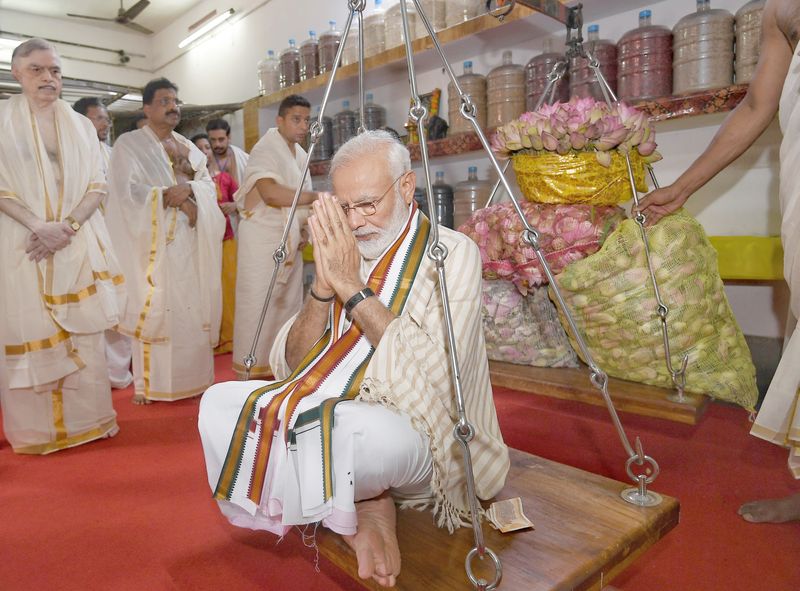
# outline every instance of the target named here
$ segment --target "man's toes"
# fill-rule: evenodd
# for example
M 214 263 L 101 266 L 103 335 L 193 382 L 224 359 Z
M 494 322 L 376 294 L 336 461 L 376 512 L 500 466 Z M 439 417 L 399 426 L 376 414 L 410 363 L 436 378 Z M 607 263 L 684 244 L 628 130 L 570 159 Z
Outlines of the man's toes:
M 375 566 L 372 551 L 370 547 L 359 546 L 356 550 L 356 554 L 358 566 L 358 573 L 360 578 L 367 579 L 374 576 L 375 572 Z

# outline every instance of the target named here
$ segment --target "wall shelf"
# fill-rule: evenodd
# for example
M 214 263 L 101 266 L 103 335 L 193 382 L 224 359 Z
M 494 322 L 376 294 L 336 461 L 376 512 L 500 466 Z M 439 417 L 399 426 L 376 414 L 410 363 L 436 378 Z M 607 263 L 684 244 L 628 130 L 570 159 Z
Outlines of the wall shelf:
M 671 96 L 635 103 L 636 107 L 648 113 L 651 121 L 657 122 L 700 115 L 727 112 L 736 107 L 746 94 L 748 84 L 731 86 L 718 89 L 677 96 Z M 452 134 L 442 139 L 428 142 L 428 151 L 431 158 L 460 155 L 481 151 L 482 147 L 477 135 L 473 132 Z M 313 162 L 309 170 L 312 176 L 328 175 L 329 161 Z M 419 144 L 408 145 L 412 161 L 421 161 Z M 490 129 L 486 132 L 489 139 L 494 130 Z

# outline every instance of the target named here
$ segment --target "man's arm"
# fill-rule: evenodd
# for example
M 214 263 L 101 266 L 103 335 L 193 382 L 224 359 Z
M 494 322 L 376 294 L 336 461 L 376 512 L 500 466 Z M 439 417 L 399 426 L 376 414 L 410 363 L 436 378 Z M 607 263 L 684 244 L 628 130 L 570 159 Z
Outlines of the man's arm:
M 275 207 L 290 207 L 293 202 L 296 190 L 280 184 L 273 179 L 269 178 L 263 178 L 256 181 L 255 187 L 260 197 L 267 205 Z M 312 191 L 302 191 L 299 200 L 299 205 L 309 205 L 317 199 L 317 193 Z
M 660 219 L 682 207 L 689 197 L 748 149 L 768 126 L 777 112 L 783 84 L 792 58 L 792 48 L 777 24 L 777 10 L 780 0 L 770 0 L 764 10 L 762 24 L 762 38 L 759 62 L 746 96 L 728 116 L 707 148 L 673 184 L 654 191 L 641 201 L 641 209 L 647 217 L 648 225 L 654 224 Z
M 0 212 L 10 217 L 27 228 L 31 233 L 26 244 L 26 250 L 30 259 L 37 262 L 49 256 L 68 245 L 75 233 L 66 222 L 46 222 L 40 219 L 24 205 L 16 199 L 0 198 Z
M 69 214 L 69 216 L 76 220 L 81 225 L 85 223 L 95 212 L 102 202 L 105 194 L 95 191 L 87 192 L 80 202 Z

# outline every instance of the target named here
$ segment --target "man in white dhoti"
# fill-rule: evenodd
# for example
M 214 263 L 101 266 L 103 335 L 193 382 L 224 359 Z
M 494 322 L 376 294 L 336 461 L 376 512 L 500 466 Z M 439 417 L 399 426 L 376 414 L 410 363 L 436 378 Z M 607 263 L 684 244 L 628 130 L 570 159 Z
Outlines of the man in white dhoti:
M 299 144 L 304 141 L 309 129 L 310 105 L 305 98 L 291 94 L 281 102 L 276 120 L 276 127 L 269 129 L 252 150 L 244 176 L 235 197 L 240 214 L 237 242 L 237 269 L 234 326 L 233 369 L 240 379 L 244 379 L 246 372 L 243 361 L 250 352 L 274 267 L 273 254 L 280 243 L 291 204 L 300 181 L 307 154 Z M 273 373 L 266 361 L 280 327 L 300 309 L 303 297 L 302 244 L 301 232 L 307 216 L 307 207 L 301 207 L 295 216 L 288 237 L 286 261 L 279 270 L 270 305 L 270 309 L 263 325 L 255 351 L 256 365 L 250 369 L 250 377 L 267 377 Z M 318 196 L 312 190 L 310 176 L 305 177 L 299 204 L 308 206 Z
M 207 170 L 205 155 L 188 140 L 173 131 L 181 117 L 176 85 L 161 77 L 148 83 L 143 92 L 144 109 L 148 124 L 141 129 L 121 135 L 113 148 L 109 176 L 109 197 L 106 216 L 129 286 L 127 303 L 119 330 L 133 338 L 134 402 L 140 404 L 153 401 L 172 401 L 197 395 L 207 388 L 214 380 L 213 349 L 218 338 L 221 309 L 220 280 L 222 239 L 226 222 L 217 204 L 216 190 Z
M 93 125 L 58 98 L 62 87 L 60 59 L 50 43 L 33 38 L 15 48 L 12 59 L 12 72 L 23 92 L 0 104 L 0 247 L 3 270 L 0 274 L 0 296 L 5 308 L 0 317 L 8 384 L 1 397 L 5 435 L 17 453 L 44 454 L 112 435 L 118 431 L 102 345 L 103 331 L 119 323 L 123 281 L 99 207 L 106 190 L 100 150 Z
M 126 388 L 134 381 L 130 370 L 132 353 L 130 338 L 112 329 L 105 332 L 105 351 L 109 378 L 112 388 Z M 111 147 L 108 143 L 108 138 L 111 122 L 108 112 L 104 104 L 96 97 L 85 97 L 80 99 L 73 104 L 73 109 L 90 120 L 95 128 L 100 146 L 103 163 L 103 174 L 106 179 L 107 177 L 111 153 Z M 104 210 L 102 203 L 99 209 Z
M 391 587 L 400 571 L 400 556 L 395 530 L 395 502 L 418 508 L 432 507 L 438 524 L 451 530 L 465 523 L 469 508 L 461 450 L 452 435 L 456 413 L 436 265 L 425 255 L 431 222 L 417 210 L 413 197 L 416 181 L 407 149 L 384 131 L 368 131 L 350 140 L 336 153 L 330 169 L 336 196 L 324 194 L 314 204 L 310 225 L 315 251 L 316 278 L 301 311 L 281 328 L 269 359 L 277 381 L 228 382 L 210 387 L 201 401 L 199 424 L 210 485 L 223 513 L 235 525 L 285 534 L 291 526 L 317 522 L 344 536 L 357 555 L 360 576 Z M 509 466 L 508 452 L 500 433 L 493 404 L 480 315 L 481 267 L 477 246 L 461 234 L 440 227 L 440 239 L 449 252 L 445 268 L 468 415 L 477 432 L 471 446 L 478 497 L 491 498 L 502 488 Z
M 797 173 L 800 167 L 800 54 L 796 51 L 800 34 L 800 8 L 795 0 L 768 0 L 763 13 L 761 51 L 758 66 L 745 98 L 726 119 L 708 148 L 672 185 L 653 192 L 641 204 L 650 224 L 681 207 L 690 196 L 751 146 L 778 113 L 783 137 L 781 148 L 780 198 L 782 214 L 781 232 L 784 251 L 784 274 L 791 291 L 791 316 L 800 317 L 800 179 Z M 796 479 L 800 477 L 800 332 L 795 329 L 788 339 L 780 362 L 750 434 L 789 448 L 789 467 Z M 757 501 L 745 504 L 738 510 L 745 520 L 755 522 L 780 522 L 800 519 L 800 492 L 785 498 Z

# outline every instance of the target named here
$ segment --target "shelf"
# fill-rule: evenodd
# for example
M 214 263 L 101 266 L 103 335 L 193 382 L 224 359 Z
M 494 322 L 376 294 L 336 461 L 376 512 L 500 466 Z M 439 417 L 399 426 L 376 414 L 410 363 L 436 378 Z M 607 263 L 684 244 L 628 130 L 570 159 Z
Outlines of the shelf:
M 487 13 L 440 31 L 437 34 L 440 44 L 444 46 L 448 44 L 528 17 L 538 13 L 545 14 L 565 23 L 567 9 L 562 4 L 540 0 L 526 0 L 531 7 L 518 4 L 502 20 Z M 284 98 L 292 94 L 303 94 L 316 88 L 325 87 L 331 74 L 325 73 L 268 95 L 253 98 L 246 102 L 252 102 L 260 108 L 276 105 Z M 400 45 L 364 59 L 365 73 L 393 64 L 406 61 L 405 45 Z M 358 63 L 340 66 L 337 75 L 337 82 L 359 76 Z M 427 35 L 412 42 L 413 51 L 415 55 L 433 48 L 433 43 Z M 534 5 L 548 6 L 539 10 L 533 9 Z
M 651 121 L 657 122 L 700 115 L 726 112 L 736 107 L 746 94 L 748 85 L 735 85 L 719 89 L 677 96 L 666 97 L 635 103 L 635 107 L 648 113 Z M 477 135 L 473 131 L 451 135 L 441 139 L 428 142 L 428 151 L 431 158 L 466 154 L 483 150 Z M 329 167 L 328 160 L 312 163 L 310 170 L 312 176 L 327 175 Z M 416 144 L 408 146 L 412 161 L 420 161 L 420 147 Z M 491 138 L 493 130 L 487 130 L 487 138 Z

